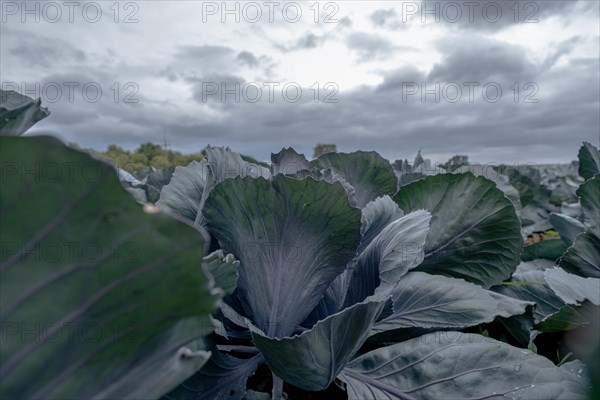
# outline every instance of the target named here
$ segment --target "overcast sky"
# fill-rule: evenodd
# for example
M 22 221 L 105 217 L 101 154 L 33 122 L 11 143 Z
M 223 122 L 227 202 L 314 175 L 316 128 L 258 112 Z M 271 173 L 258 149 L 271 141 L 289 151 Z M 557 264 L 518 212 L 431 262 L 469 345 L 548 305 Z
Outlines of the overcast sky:
M 458 152 L 480 162 L 568 162 L 574 159 L 582 140 L 598 144 L 600 132 L 600 6 L 598 1 L 521 1 L 517 8 L 514 0 L 465 2 L 429 1 L 424 9 L 421 1 L 250 2 L 142 1 L 116 2 L 112 1 L 44 2 L 3 2 L 0 35 L 0 72 L 3 89 L 12 89 L 39 98 L 52 114 L 27 134 L 50 133 L 85 147 L 104 149 L 113 142 L 131 150 L 143 142 L 163 143 L 163 131 L 171 148 L 185 152 L 197 151 L 208 145 L 223 145 L 263 160 L 288 145 L 310 156 L 315 143 L 336 143 L 339 151 L 375 150 L 388 159 L 413 158 L 419 148 L 426 158 L 442 162 Z

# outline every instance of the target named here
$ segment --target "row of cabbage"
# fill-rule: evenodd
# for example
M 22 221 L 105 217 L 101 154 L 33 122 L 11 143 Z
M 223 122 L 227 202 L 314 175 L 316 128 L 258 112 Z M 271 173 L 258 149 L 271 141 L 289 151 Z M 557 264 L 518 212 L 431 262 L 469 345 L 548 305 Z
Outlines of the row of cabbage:
M 584 218 L 571 220 L 557 213 L 563 224 L 556 227 L 566 248 L 561 254 L 538 243 L 523 249 L 522 224 L 514 204 L 493 181 L 469 172 L 428 176 L 400 186 L 390 164 L 375 152 L 329 153 L 311 161 L 289 148 L 272 155 L 269 167 L 249 162 L 227 148 L 207 147 L 205 160 L 176 168 L 160 192 L 156 205 L 139 203 L 122 185 L 115 168 L 48 137 L 5 137 L 6 125 L 0 126 L 2 171 L 0 210 L 2 242 L 0 312 L 3 334 L 0 393 L 6 398 L 96 398 L 247 399 L 308 397 L 308 392 L 327 391 L 349 399 L 474 398 L 593 398 L 598 392 L 597 336 L 600 289 L 599 225 L 600 161 L 597 148 L 585 143 L 579 155 L 579 173 L 584 180 L 576 193 Z M 573 346 L 573 335 L 582 343 Z

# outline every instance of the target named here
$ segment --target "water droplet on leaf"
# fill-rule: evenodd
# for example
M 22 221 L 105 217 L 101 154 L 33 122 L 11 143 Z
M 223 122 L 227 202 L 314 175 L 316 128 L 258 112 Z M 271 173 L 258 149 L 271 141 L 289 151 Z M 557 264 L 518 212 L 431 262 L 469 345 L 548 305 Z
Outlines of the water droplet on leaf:
M 520 371 L 521 367 L 521 364 L 515 364 L 514 369 L 514 371 Z

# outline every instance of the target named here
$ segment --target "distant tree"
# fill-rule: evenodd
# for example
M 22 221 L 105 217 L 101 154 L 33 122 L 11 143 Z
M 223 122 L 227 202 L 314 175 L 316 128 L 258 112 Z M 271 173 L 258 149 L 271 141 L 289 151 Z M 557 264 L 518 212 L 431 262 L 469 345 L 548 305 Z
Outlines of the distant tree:
M 337 148 L 335 144 L 318 144 L 314 147 L 313 158 L 316 158 L 323 154 L 331 152 L 337 152 Z
M 110 144 L 107 148 L 106 154 L 107 153 L 129 153 L 129 152 L 114 144 Z
M 144 143 L 138 147 L 135 151 L 128 151 L 116 145 L 112 144 L 108 146 L 106 151 L 102 152 L 101 151 L 89 150 L 93 155 L 101 159 L 109 162 L 120 168 L 132 173 L 140 174 L 144 176 L 153 168 L 161 169 L 178 166 L 187 166 L 193 161 L 201 161 L 205 156 L 202 151 L 189 154 L 183 154 L 178 151 L 174 151 L 169 149 L 165 151 L 161 146 L 151 143 Z
M 192 154 L 182 156 L 183 160 L 184 161 L 180 164 L 175 164 L 178 165 L 188 165 L 193 161 L 201 161 L 205 156 L 204 152 L 199 151 L 201 152 L 190 153 Z
M 130 152 L 125 150 L 118 146 L 113 144 L 108 146 L 106 151 L 102 152 L 92 151 L 92 154 L 99 158 L 112 163 L 122 168 L 126 166 L 131 162 L 130 158 L 131 156 Z
M 136 150 L 136 154 L 137 153 L 145 155 L 148 160 L 152 160 L 155 156 L 163 155 L 163 157 L 165 153 L 162 147 L 159 145 L 151 143 L 144 143 Z
M 137 153 L 132 153 L 126 163 L 118 163 L 120 167 L 129 171 L 139 171 L 150 166 L 148 157 L 144 154 L 135 152 Z
M 160 169 L 161 168 L 166 168 L 170 166 L 171 166 L 171 164 L 168 159 L 165 155 L 157 155 L 150 161 L 150 165 Z

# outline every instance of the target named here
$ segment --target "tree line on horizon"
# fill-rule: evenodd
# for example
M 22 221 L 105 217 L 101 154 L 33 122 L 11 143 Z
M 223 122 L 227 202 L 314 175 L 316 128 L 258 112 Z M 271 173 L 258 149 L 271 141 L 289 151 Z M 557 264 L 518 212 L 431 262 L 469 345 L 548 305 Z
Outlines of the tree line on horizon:
M 178 151 L 172 150 L 157 144 L 149 142 L 142 144 L 134 150 L 127 150 L 115 144 L 108 145 L 106 151 L 101 151 L 90 149 L 82 149 L 89 152 L 98 158 L 113 163 L 122 168 L 131 172 L 140 172 L 152 167 L 158 169 L 180 166 L 187 166 L 193 161 L 201 161 L 205 156 L 205 151 L 203 150 L 186 154 Z M 335 144 L 318 144 L 314 147 L 313 156 L 315 158 L 322 154 L 330 152 L 337 152 L 337 148 Z M 259 164 L 265 164 L 249 156 L 243 155 L 241 157 L 247 161 Z M 70 147 L 81 148 L 75 143 L 70 143 Z

